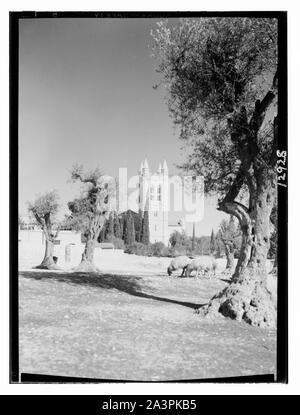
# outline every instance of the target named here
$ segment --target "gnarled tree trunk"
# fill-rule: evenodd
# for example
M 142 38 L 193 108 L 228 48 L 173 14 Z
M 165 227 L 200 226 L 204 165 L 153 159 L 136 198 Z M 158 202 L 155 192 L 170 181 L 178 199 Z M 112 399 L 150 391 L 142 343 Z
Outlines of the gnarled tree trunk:
M 97 240 L 92 239 L 91 236 L 88 236 L 85 246 L 84 253 L 83 251 L 81 262 L 74 270 L 76 271 L 85 272 L 98 272 L 97 268 L 94 264 L 94 251 L 97 241 Z
M 237 143 L 240 155 L 241 165 L 234 181 L 224 199 L 219 205 L 219 209 L 238 218 L 242 233 L 242 242 L 240 254 L 236 269 L 230 284 L 221 292 L 211 299 L 208 305 L 200 309 L 200 314 L 206 315 L 219 313 L 239 321 L 243 320 L 253 325 L 265 327 L 276 327 L 277 309 L 276 299 L 272 295 L 267 286 L 267 256 L 270 244 L 270 217 L 276 194 L 276 153 L 278 133 L 278 120 L 276 115 L 274 118 L 272 143 L 267 152 L 260 154 L 264 149 L 259 150 L 258 133 L 262 125 L 268 108 L 275 99 L 277 91 L 277 72 L 274 77 L 272 87 L 261 101 L 257 99 L 252 117 L 248 122 L 246 108 L 241 108 L 240 112 L 230 121 L 232 141 Z M 236 201 L 243 183 L 246 183 L 249 191 L 249 206 L 247 207 Z
M 84 251 L 82 255 L 81 263 L 73 271 L 86 272 L 90 272 L 95 273 L 99 272 L 98 268 L 94 265 L 94 251 L 97 244 L 98 238 L 105 221 L 105 217 L 100 214 L 95 215 L 91 221 L 90 228 L 86 235 L 87 239 L 85 245 Z
M 40 265 L 36 266 L 37 269 L 49 269 L 49 270 L 53 269 L 58 269 L 58 268 L 53 258 L 54 248 L 54 240 L 57 235 L 55 237 L 51 235 L 51 233 L 48 228 L 43 228 L 43 230 L 45 238 L 45 252 L 43 260 Z
M 267 258 L 270 242 L 270 216 L 274 201 L 276 189 L 275 186 L 275 176 L 268 174 L 262 169 L 257 175 L 257 185 L 255 195 L 253 195 L 253 211 L 249 212 L 246 208 L 235 202 L 223 204 L 222 209 L 228 213 L 235 215 L 239 220 L 242 231 L 242 243 L 240 255 L 232 281 L 221 293 L 217 294 L 201 312 L 204 315 L 218 312 L 227 317 L 230 317 L 239 321 L 243 320 L 253 325 L 265 327 L 276 327 L 276 298 L 273 297 L 267 286 Z

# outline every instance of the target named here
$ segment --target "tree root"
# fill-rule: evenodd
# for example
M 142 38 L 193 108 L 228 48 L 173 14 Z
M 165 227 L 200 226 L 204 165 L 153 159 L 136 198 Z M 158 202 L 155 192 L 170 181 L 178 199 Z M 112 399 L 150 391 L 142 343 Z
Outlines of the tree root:
M 60 269 L 53 260 L 54 259 L 48 258 L 44 260 L 43 260 L 41 264 L 34 267 L 36 269 L 53 270 L 60 270 Z
M 74 272 L 93 273 L 99 273 L 99 269 L 91 262 L 89 261 L 83 260 L 79 265 L 74 268 L 73 269 Z
M 277 312 L 276 301 L 267 287 L 259 282 L 251 280 L 243 280 L 245 281 L 232 283 L 222 291 L 212 298 L 208 304 L 199 310 L 199 314 L 203 317 L 210 317 L 215 318 L 218 314 L 240 321 L 244 321 L 251 325 L 261 327 L 276 328 L 276 320 Z

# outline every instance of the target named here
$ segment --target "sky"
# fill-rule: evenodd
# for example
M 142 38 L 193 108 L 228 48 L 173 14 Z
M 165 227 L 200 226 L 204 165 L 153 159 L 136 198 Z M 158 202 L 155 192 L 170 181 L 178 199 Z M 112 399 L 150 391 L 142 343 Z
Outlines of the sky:
M 129 176 L 137 174 L 141 161 L 147 158 L 150 169 L 154 172 L 162 160 L 167 159 L 170 175 L 178 173 L 176 166 L 185 160 L 186 155 L 168 112 L 164 87 L 152 88 L 161 81 L 156 70 L 157 62 L 151 55 L 151 30 L 156 28 L 157 19 L 55 19 L 20 19 L 19 60 L 19 210 L 21 215 L 27 216 L 27 201 L 33 200 L 38 194 L 57 189 L 60 196 L 61 212 L 67 213 L 66 203 L 78 194 L 78 188 L 69 182 L 72 165 L 79 163 L 90 169 L 99 166 L 105 174 L 116 177 L 120 168 L 127 167 Z M 225 215 L 216 210 L 216 198 L 210 198 L 205 201 L 204 217 L 196 226 L 196 235 L 209 235 L 212 228 L 216 229 Z M 192 224 L 188 224 L 187 232 L 191 234 Z

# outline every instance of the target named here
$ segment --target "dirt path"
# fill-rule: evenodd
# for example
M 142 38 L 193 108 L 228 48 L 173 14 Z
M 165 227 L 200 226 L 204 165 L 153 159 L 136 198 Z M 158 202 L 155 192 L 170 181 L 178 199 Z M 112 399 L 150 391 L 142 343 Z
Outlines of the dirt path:
M 152 276 L 137 274 L 124 275 L 107 273 L 97 276 L 90 276 L 64 272 L 58 273 L 43 271 L 22 271 L 20 277 L 20 372 L 65 376 L 92 377 L 101 379 L 144 380 L 168 380 L 191 379 L 273 373 L 275 369 L 275 333 L 225 319 L 218 321 L 201 320 L 193 309 L 207 302 L 212 295 L 226 285 L 226 281 L 219 279 L 210 280 L 182 279 L 157 274 Z

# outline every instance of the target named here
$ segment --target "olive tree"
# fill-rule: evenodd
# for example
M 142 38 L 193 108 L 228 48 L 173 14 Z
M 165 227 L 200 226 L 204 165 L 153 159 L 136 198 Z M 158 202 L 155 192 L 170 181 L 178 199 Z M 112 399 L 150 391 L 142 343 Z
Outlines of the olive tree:
M 226 316 L 260 326 L 276 326 L 276 307 L 267 288 L 266 263 L 270 240 L 270 215 L 276 196 L 276 189 L 277 111 L 277 90 L 278 86 L 277 65 L 277 19 L 220 17 L 216 18 L 183 19 L 177 24 L 169 25 L 167 21 L 160 22 L 152 35 L 154 42 L 153 50 L 158 62 L 158 71 L 166 88 L 169 111 L 179 129 L 181 139 L 185 141 L 190 150 L 188 161 L 181 166 L 192 173 L 204 175 L 206 194 L 216 193 L 219 197 L 218 209 L 238 219 L 242 233 L 242 244 L 237 266 L 230 285 L 215 297 L 202 310 L 201 314 L 220 312 Z
M 98 168 L 85 173 L 81 165 L 75 165 L 71 172 L 71 181 L 82 183 L 83 187 L 80 197 L 73 200 L 68 203 L 68 207 L 71 212 L 71 221 L 73 224 L 73 228 L 82 231 L 85 238 L 85 247 L 82 256 L 81 263 L 76 267 L 76 271 L 87 272 L 97 272 L 97 269 L 93 262 L 94 258 L 94 250 L 97 243 L 100 232 L 105 222 L 108 218 L 111 210 L 111 202 L 112 192 L 106 177 Z
M 28 209 L 29 213 L 33 215 L 37 223 L 41 228 L 43 232 L 45 239 L 45 252 L 43 261 L 35 268 L 46 269 L 55 269 L 57 268 L 53 259 L 54 244 L 54 240 L 58 237 L 59 227 L 55 222 L 55 216 L 58 211 L 59 205 L 58 201 L 59 197 L 56 191 L 48 192 L 42 195 L 38 195 L 33 202 L 28 202 Z

